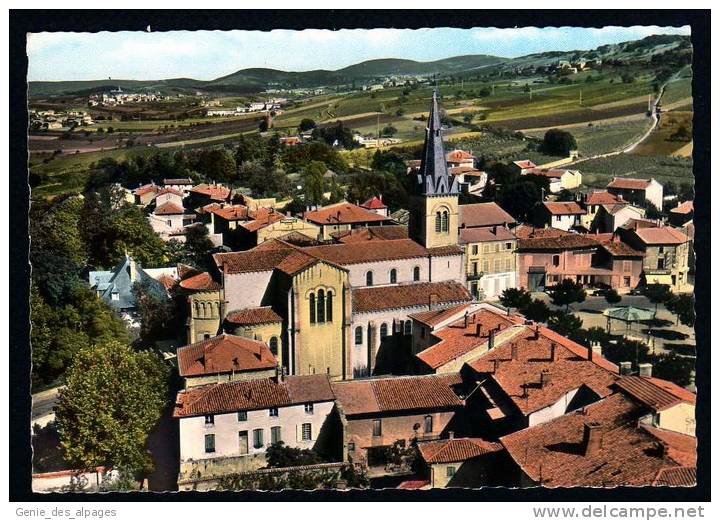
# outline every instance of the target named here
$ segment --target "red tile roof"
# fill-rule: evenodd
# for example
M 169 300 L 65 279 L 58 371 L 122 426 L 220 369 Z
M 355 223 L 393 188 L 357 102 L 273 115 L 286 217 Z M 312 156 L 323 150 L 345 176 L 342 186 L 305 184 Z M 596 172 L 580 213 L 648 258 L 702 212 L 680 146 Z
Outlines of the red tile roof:
M 457 379 L 452 375 L 432 375 L 428 376 L 404 376 L 384 378 L 378 378 L 337 382 L 331 384 L 337 400 L 346 415 L 368 414 L 422 410 L 453 409 L 461 407 L 463 403 L 450 387 Z
M 536 228 L 530 225 L 524 224 L 520 224 L 513 229 L 513 232 L 518 239 L 539 238 L 550 238 L 559 237 L 567 235 L 573 235 L 572 232 L 550 227 L 546 228 Z
M 516 220 L 495 202 L 478 203 L 463 205 L 459 205 L 460 226 L 465 228 L 493 226 L 494 225 L 515 224 Z
M 662 443 L 667 451 L 667 456 L 680 465 L 695 467 L 697 462 L 697 439 L 693 436 L 673 431 L 652 426 L 648 424 L 642 424 L 641 427 Z
M 460 462 L 504 450 L 502 444 L 485 440 L 481 438 L 453 438 L 427 442 L 418 443 L 418 449 L 424 461 L 428 464 L 436 464 Z
M 327 375 L 309 375 L 305 376 L 288 376 L 281 384 L 272 379 L 264 379 L 230 382 L 192 388 L 178 392 L 174 412 L 175 418 L 237 412 L 286 406 L 314 402 L 322 402 L 335 400 Z
M 224 320 L 236 325 L 251 325 L 282 322 L 282 318 L 269 306 L 265 306 L 261 307 L 254 307 L 241 310 L 237 310 L 229 312 Z
M 391 309 L 396 309 L 425 306 L 429 306 L 431 302 L 435 305 L 446 305 L 472 301 L 472 297 L 466 287 L 460 283 L 453 281 L 446 282 L 420 283 L 391 286 L 370 287 L 355 289 L 352 293 L 352 313 L 372 312 Z
M 531 168 L 522 175 L 535 175 L 542 176 L 555 179 L 559 179 L 569 171 L 564 169 L 542 168 L 537 167 L 535 168 Z
M 446 154 L 446 162 L 451 163 L 456 163 L 472 159 L 472 160 L 476 159 L 474 155 L 467 151 L 456 149 Z
M 133 194 L 139 196 L 143 195 L 147 193 L 157 193 L 160 189 L 161 188 L 153 184 L 147 184 L 142 186 L 141 186 L 133 191 Z
M 381 222 L 389 220 L 389 218 L 370 211 L 360 206 L 345 202 L 326 207 L 315 211 L 306 212 L 304 215 L 305 220 L 321 225 L 346 224 L 354 224 L 374 222 Z
M 619 389 L 629 395 L 641 403 L 657 412 L 667 409 L 683 402 L 695 404 L 695 394 L 682 388 L 671 382 L 654 378 L 648 378 L 637 376 L 623 376 L 616 384 Z
M 214 209 L 213 208 L 212 213 L 228 221 L 236 221 L 241 220 L 243 221 L 248 219 L 248 208 L 243 205 L 232 205 Z
M 694 201 L 685 201 L 674 208 L 670 210 L 670 212 L 684 215 L 693 212 L 694 208 Z
M 591 236 L 580 234 L 571 234 L 554 237 L 547 237 L 523 239 L 518 240 L 517 247 L 518 251 L 549 250 L 588 249 L 597 247 L 597 243 Z
M 469 308 L 469 304 L 459 304 L 461 305 L 454 306 L 444 309 L 433 310 L 416 313 L 408 315 L 408 318 L 411 318 L 416 321 L 429 326 L 432 327 L 443 322 L 453 316 L 464 312 Z
M 426 480 L 411 480 L 402 482 L 398 485 L 397 489 L 406 490 L 418 490 L 430 486 L 430 481 Z
M 384 225 L 382 226 L 373 226 L 333 233 L 332 237 L 339 242 L 346 243 L 367 241 L 408 239 L 408 230 L 407 226 L 401 225 Z
M 200 376 L 221 373 L 253 371 L 276 368 L 277 361 L 265 343 L 251 339 L 225 334 L 224 334 L 179 348 L 177 352 L 179 372 L 180 376 Z
M 592 360 L 588 359 L 589 349 L 542 326 L 526 327 L 524 331 L 483 354 L 476 360 L 469 364 L 476 372 L 484 374 L 491 378 L 521 413 L 527 415 L 554 404 L 569 392 L 582 387 L 587 387 L 600 397 L 608 396 L 612 391 L 612 385 L 617 379 L 617 367 L 607 360 L 594 353 Z M 540 385 L 544 374 L 550 381 L 544 386 Z M 512 359 L 513 346 L 515 346 L 516 358 Z M 535 327 L 539 334 L 535 339 Z M 552 360 L 553 344 L 555 356 Z
M 193 184 L 193 180 L 188 178 L 174 178 L 170 179 L 163 179 L 163 184 L 166 185 L 191 185 Z
M 674 467 L 670 468 L 665 468 L 660 470 L 652 484 L 654 486 L 688 487 L 693 487 L 697 485 L 697 473 L 695 467 Z
M 518 160 L 520 161 L 515 161 L 512 163 L 523 169 L 534 168 L 538 165 L 529 160 Z
M 612 181 L 608 183 L 607 188 L 613 188 L 635 190 L 645 190 L 649 185 L 651 180 L 643 179 L 623 178 L 619 178 L 615 177 Z
M 340 265 L 348 265 L 389 260 L 395 260 L 424 257 L 428 257 L 429 251 L 418 243 L 411 239 L 398 239 L 394 240 L 377 241 L 370 248 L 362 242 L 354 242 L 343 244 L 336 244 L 316 246 L 303 249 L 313 255 Z
M 372 198 L 362 203 L 361 207 L 368 209 L 386 209 L 387 207 L 382 201 L 382 199 L 377 197 L 378 196 L 373 196 Z
M 499 241 L 514 241 L 516 238 L 512 232 L 503 226 L 495 226 L 493 227 L 488 227 L 466 228 L 460 229 L 459 238 L 459 243 L 462 244 L 477 243 Z
M 587 195 L 585 202 L 586 205 L 596 205 L 613 204 L 618 202 L 622 200 L 616 195 L 612 194 L 607 191 L 593 191 Z
M 226 187 L 218 185 L 201 184 L 191 188 L 189 192 L 207 197 L 212 200 L 217 201 L 225 201 L 229 199 L 231 191 Z
M 284 214 L 276 212 L 273 210 L 265 208 L 260 208 L 255 214 L 253 219 L 240 225 L 249 232 L 255 232 L 272 224 L 287 218 Z
M 543 204 L 549 213 L 553 215 L 579 215 L 586 214 L 586 210 L 581 207 L 578 203 L 574 202 L 544 202 Z
M 173 188 L 167 187 L 161 189 L 161 190 L 157 192 L 156 197 L 161 195 L 168 194 L 172 194 L 182 198 L 183 197 L 183 193 Z
M 203 272 L 189 277 L 181 281 L 178 285 L 183 289 L 191 291 L 212 291 L 221 289 L 221 284 L 217 281 L 207 272 Z
M 644 253 L 635 249 L 618 239 L 614 233 L 607 233 L 603 234 L 586 234 L 586 236 L 596 240 L 598 244 L 612 256 L 617 257 L 643 257 Z
M 663 451 L 661 440 L 647 430 L 638 426 L 639 419 L 647 414 L 648 410 L 621 394 L 615 394 L 580 410 L 567 414 L 550 421 L 504 436 L 500 440 L 519 467 L 534 481 L 548 487 L 603 486 L 645 486 L 653 484 L 662 469 L 679 467 L 677 462 Z M 599 449 L 586 454 L 583 440 L 584 426 L 591 423 L 597 425 L 602 439 Z
M 164 203 L 158 207 L 153 211 L 154 215 L 173 215 L 184 214 L 184 210 L 182 206 L 169 201 Z
M 639 228 L 633 231 L 640 239 L 644 243 L 647 245 L 678 245 L 689 241 L 689 238 L 684 233 L 677 229 L 667 226 L 662 226 L 660 227 L 655 227 Z

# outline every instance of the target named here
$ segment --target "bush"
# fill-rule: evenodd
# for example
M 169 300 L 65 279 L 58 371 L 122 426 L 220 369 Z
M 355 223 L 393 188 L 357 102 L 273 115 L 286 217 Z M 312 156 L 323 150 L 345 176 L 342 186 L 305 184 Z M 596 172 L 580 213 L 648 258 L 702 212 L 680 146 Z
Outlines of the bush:
M 542 144 L 542 149 L 546 154 L 561 156 L 568 156 L 572 150 L 577 150 L 577 142 L 574 136 L 569 132 L 558 129 L 550 129 L 545 133 Z

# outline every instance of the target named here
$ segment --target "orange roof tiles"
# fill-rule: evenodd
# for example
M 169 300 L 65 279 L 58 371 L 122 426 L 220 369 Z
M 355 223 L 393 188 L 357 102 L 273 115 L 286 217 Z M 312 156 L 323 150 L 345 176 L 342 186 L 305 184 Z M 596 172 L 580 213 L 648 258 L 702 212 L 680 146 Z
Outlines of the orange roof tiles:
M 381 222 L 389 220 L 389 218 L 350 203 L 341 203 L 330 206 L 314 211 L 306 212 L 304 215 L 305 220 L 321 225 L 334 224 L 355 224 L 373 222 Z
M 338 232 L 332 234 L 333 238 L 339 242 L 346 243 L 367 241 L 408 239 L 408 230 L 407 226 L 401 225 L 384 225 L 382 226 L 375 226 L 365 227 L 348 231 Z
M 543 204 L 550 214 L 555 215 L 579 215 L 587 213 L 578 203 L 574 202 L 544 202 Z
M 287 217 L 285 215 L 266 208 L 260 208 L 253 216 L 252 220 L 241 224 L 243 228 L 250 232 L 255 232 Z
M 253 371 L 276 368 L 277 361 L 265 343 L 254 340 L 226 334 L 218 336 L 179 348 L 177 351 L 179 374 L 184 377 L 210 375 L 219 373 Z
M 476 159 L 474 155 L 467 151 L 462 150 L 454 150 L 446 154 L 446 161 L 449 163 L 453 163 Z
M 514 164 L 522 169 L 535 168 L 537 165 L 533 162 L 529 160 L 520 160 L 518 161 L 514 161 L 513 164 Z
M 406 376 L 345 381 L 331 384 L 337 400 L 346 415 L 386 413 L 420 410 L 455 409 L 460 407 L 464 404 L 457 395 L 452 391 L 451 386 L 455 381 L 449 375 L 432 375 L 428 376 Z
M 362 242 L 354 242 L 343 244 L 334 244 L 310 247 L 303 250 L 316 256 L 341 265 L 347 265 L 388 260 L 396 260 L 410 258 L 428 257 L 429 251 L 418 243 L 410 239 L 376 241 L 371 248 Z
M 538 238 L 550 238 L 559 237 L 567 235 L 573 235 L 572 232 L 550 227 L 546 228 L 536 228 L 530 225 L 525 224 L 521 224 L 516 227 L 513 230 L 514 235 L 519 239 Z
M 555 179 L 560 179 L 568 170 L 563 169 L 541 168 L 535 167 L 537 168 L 531 168 L 522 175 L 533 175 L 542 176 Z
M 432 327 L 441 323 L 451 317 L 468 309 L 470 305 L 466 304 L 462 304 L 445 309 L 433 310 L 416 313 L 408 315 L 408 317 L 413 319 L 418 322 Z
M 283 382 L 279 383 L 273 379 L 263 379 L 222 383 L 192 388 L 178 393 L 173 416 L 177 418 L 244 411 L 286 406 L 314 402 L 333 401 L 334 395 L 326 375 L 308 375 L 306 376 L 288 376 Z
M 520 239 L 517 246 L 518 251 L 547 250 L 583 249 L 596 248 L 598 244 L 593 238 L 587 235 L 575 234 L 563 235 L 553 237 L 547 237 Z
M 476 360 L 469 364 L 476 372 L 485 374 L 494 381 L 522 414 L 527 415 L 554 404 L 569 392 L 584 386 L 588 388 L 601 398 L 612 393 L 612 385 L 617 379 L 617 366 L 598 355 L 594 355 L 592 360 L 588 359 L 588 349 L 542 326 L 536 326 L 539 334 L 536 339 L 534 328 L 526 327 L 524 331 L 483 354 Z M 548 379 L 545 385 L 541 384 L 543 377 Z
M 157 192 L 156 196 L 158 196 L 166 194 L 172 194 L 182 198 L 183 197 L 183 193 L 173 188 L 167 187 L 161 189 L 161 190 Z
M 697 462 L 697 439 L 693 436 L 657 427 L 652 426 L 648 424 L 643 424 L 640 426 L 658 440 L 666 449 L 666 455 L 680 465 L 685 466 L 695 466 Z
M 166 185 L 191 185 L 193 184 L 193 180 L 188 178 L 174 178 L 170 179 L 163 179 L 163 184 Z
M 617 178 L 616 176 L 613 180 L 608 183 L 607 188 L 613 188 L 635 190 L 645 190 L 650 184 L 650 180 L 643 179 L 623 178 Z
M 633 231 L 646 245 L 678 245 L 689 241 L 689 238 L 682 232 L 674 228 L 667 226 L 662 226 L 660 227 L 655 227 L 639 228 Z
M 377 197 L 378 196 L 375 196 L 361 204 L 362 207 L 368 209 L 386 209 L 387 207 L 382 201 L 382 199 Z
M 670 468 L 665 468 L 660 470 L 652 484 L 654 486 L 688 487 L 693 487 L 697 485 L 697 472 L 695 467 L 674 467 Z
M 436 464 L 460 462 L 504 450 L 502 444 L 485 440 L 481 438 L 453 438 L 427 442 L 418 443 L 418 449 L 424 461 L 429 464 Z
M 622 200 L 619 197 L 606 191 L 595 191 L 588 194 L 586 200 L 583 202 L 587 205 L 596 205 L 613 204 Z
M 646 429 L 637 427 L 639 419 L 647 414 L 648 410 L 621 394 L 615 394 L 580 410 L 566 414 L 550 421 L 504 436 L 500 440 L 512 458 L 528 477 L 546 487 L 565 487 L 588 486 L 608 487 L 615 486 L 645 486 L 653 484 L 662 469 L 679 467 L 677 462 L 666 454 L 658 438 Z M 600 446 L 596 450 L 586 453 L 583 440 L 584 426 L 589 423 L 596 424 L 601 438 Z
M 670 212 L 680 214 L 688 214 L 694 211 L 694 205 L 693 201 L 685 201 L 674 208 L 670 210 Z
M 208 291 L 219 290 L 221 287 L 220 283 L 213 278 L 208 272 L 204 272 L 191 276 L 181 281 L 178 285 L 183 289 L 191 291 Z
M 490 227 L 464 228 L 460 229 L 459 238 L 460 244 L 477 243 L 499 241 L 514 241 L 516 238 L 511 231 L 503 226 L 492 226 Z
M 460 226 L 465 228 L 490 226 L 494 225 L 515 224 L 516 220 L 495 202 L 480 203 L 461 205 L 459 207 Z
M 255 307 L 232 311 L 227 314 L 225 320 L 236 325 L 251 325 L 282 322 L 282 318 L 269 306 L 265 306 L 261 307 Z
M 695 403 L 695 395 L 670 382 L 657 379 L 653 379 L 637 376 L 623 376 L 616 384 L 619 389 L 655 411 L 661 411 L 683 402 Z
M 231 221 L 244 220 L 248 219 L 248 208 L 243 205 L 234 205 L 230 206 L 220 207 L 212 210 L 212 213 L 226 220 Z
M 148 184 L 141 186 L 132 192 L 134 195 L 138 195 L 139 196 L 144 195 L 147 193 L 157 193 L 160 189 L 161 188 L 153 184 Z
M 172 202 L 169 201 L 164 203 L 158 207 L 153 211 L 154 215 L 173 215 L 184 214 L 184 210 L 183 207 Z
M 219 185 L 201 184 L 191 188 L 189 192 L 207 197 L 212 200 L 217 201 L 226 201 L 230 196 L 231 192 L 229 188 Z
M 437 305 L 453 304 L 472 301 L 472 297 L 466 287 L 458 282 L 446 281 L 447 282 L 424 283 L 390 286 L 370 287 L 355 289 L 352 293 L 352 308 L 354 313 L 372 312 L 391 309 L 397 309 L 422 306 Z

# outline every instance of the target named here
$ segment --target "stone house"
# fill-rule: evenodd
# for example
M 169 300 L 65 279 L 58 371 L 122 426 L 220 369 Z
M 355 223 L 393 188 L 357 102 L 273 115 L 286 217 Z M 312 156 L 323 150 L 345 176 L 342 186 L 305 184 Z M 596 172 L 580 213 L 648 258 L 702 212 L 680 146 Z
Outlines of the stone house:
M 418 443 L 418 450 L 421 461 L 424 467 L 421 472 L 427 479 L 429 488 L 446 488 L 450 487 L 477 488 L 485 486 L 497 486 L 503 484 L 502 471 L 506 464 L 506 454 L 503 446 L 499 443 L 475 437 L 458 438 L 454 437 L 453 433 L 449 433 L 449 438 L 435 441 L 430 441 Z
M 635 204 L 643 204 L 647 202 L 653 204 L 656 208 L 661 210 L 663 207 L 663 185 L 654 179 L 642 179 L 622 178 L 614 177 L 607 185 L 608 192 L 620 196 L 625 200 Z
M 385 215 L 381 215 L 375 212 L 347 202 L 342 202 L 326 206 L 315 210 L 304 212 L 303 219 L 319 227 L 321 231 L 320 239 L 326 241 L 330 240 L 333 233 L 345 231 L 361 227 L 381 225 L 385 223 L 390 224 L 391 222 L 390 218 Z
M 513 233 L 505 226 L 494 225 L 487 227 L 461 228 L 459 235 L 459 241 L 464 249 L 466 262 L 465 267 L 468 289 L 476 300 L 495 300 L 505 289 L 517 287 L 517 276 L 516 253 L 517 240 Z
M 582 185 L 582 174 L 577 170 L 571 170 L 555 168 L 540 168 L 536 167 L 523 170 L 522 175 L 535 175 L 545 177 L 549 180 L 549 191 L 556 194 L 562 190 L 570 190 L 578 188 Z
M 567 231 L 582 226 L 582 218 L 587 212 L 576 202 L 545 202 L 535 207 L 535 221 L 538 226 L 550 227 Z

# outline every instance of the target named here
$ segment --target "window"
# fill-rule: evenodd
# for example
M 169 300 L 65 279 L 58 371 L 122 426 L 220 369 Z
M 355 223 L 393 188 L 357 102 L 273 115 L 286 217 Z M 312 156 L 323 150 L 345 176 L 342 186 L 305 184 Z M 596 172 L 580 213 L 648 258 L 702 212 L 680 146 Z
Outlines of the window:
M 558 215 L 554 217 L 556 222 L 560 222 L 562 220 L 562 216 Z
M 432 433 L 433 431 L 433 419 L 431 415 L 428 415 L 424 417 L 424 432 L 427 433 Z
M 494 262 L 494 272 L 500 272 L 502 269 L 502 260 L 500 259 L 495 259 Z
M 456 472 L 456 468 L 453 466 L 448 466 L 446 469 L 446 477 L 450 478 L 454 476 Z
M 377 419 L 373 420 L 373 436 L 378 437 L 382 435 L 382 426 L 381 421 L 380 419 Z
M 505 270 L 508 271 L 512 271 L 513 269 L 513 258 L 508 258 L 506 259 L 505 260 Z
M 372 271 L 368 271 L 366 274 L 366 286 L 372 286 L 373 284 L 373 275 Z
M 237 419 L 240 423 L 241 422 L 247 421 L 247 412 L 245 411 L 239 411 L 237 414 Z
M 213 434 L 206 434 L 205 437 L 205 452 L 208 453 L 214 453 L 215 451 L 215 435 Z
M 420 279 L 420 267 L 416 266 L 413 270 L 413 277 L 414 281 L 419 281 Z
M 333 318 L 333 293 L 330 291 L 327 292 L 326 305 L 326 315 L 325 317 L 327 322 L 332 322 Z
M 630 287 L 631 283 L 631 278 L 632 277 L 626 276 L 623 278 L 624 282 L 624 286 L 626 287 Z
M 472 246 L 472 253 L 473 255 L 477 255 L 478 253 L 478 245 L 476 244 Z
M 512 243 L 509 242 L 505 244 L 505 249 L 507 250 L 511 250 L 512 248 Z
M 553 255 L 552 258 L 552 264 L 554 267 L 558 267 L 560 264 L 560 256 L 558 255 Z
M 281 434 L 281 427 L 279 426 L 274 426 L 276 427 L 271 427 L 271 444 L 275 444 L 281 441 L 282 441 Z
M 269 411 L 269 416 L 272 417 L 278 417 L 279 415 L 279 413 L 278 408 L 270 408 Z
M 353 442 L 349 442 L 348 445 L 348 451 L 352 452 L 355 451 L 355 443 Z
M 624 272 L 628 272 L 632 271 L 632 261 L 626 260 L 625 260 L 623 262 L 623 270 Z
M 442 212 L 442 232 L 449 232 L 449 215 L 447 211 Z
M 478 262 L 472 262 L 472 273 L 473 275 L 477 275 L 478 273 Z
M 206 415 L 205 418 L 205 425 L 214 425 L 214 415 Z
M 664 253 L 664 246 L 659 246 L 658 251 L 658 253 Z
M 118 299 L 119 301 L 119 293 L 117 291 L 113 291 L 111 295 L 111 300 L 117 301 Z
M 204 339 L 205 340 L 206 340 L 210 338 L 211 338 L 211 337 L 210 333 L 205 333 L 203 337 Z
M 312 324 L 316 322 L 316 315 L 315 298 L 315 294 L 310 292 L 309 301 L 310 323 Z
M 363 329 L 360 325 L 355 328 L 355 344 L 358 345 L 362 345 L 363 341 Z
M 277 355 L 278 353 L 278 338 L 274 336 L 270 338 L 269 345 L 270 350 L 273 355 Z
M 473 281 L 470 285 L 470 291 L 473 298 L 477 300 L 478 298 L 478 285 L 477 281 Z
M 172 221 L 170 220 L 166 220 L 166 226 L 168 227 L 172 227 Z
M 304 406 L 305 413 L 308 414 L 314 414 L 314 404 L 312 403 L 306 403 Z
M 412 322 L 411 320 L 407 320 L 404 324 L 404 334 L 407 335 L 411 335 L 412 333 Z
M 390 270 L 390 283 L 393 284 L 397 283 L 397 270 L 394 268 Z
M 436 212 L 435 221 L 435 232 L 438 233 L 442 231 L 442 217 L 440 212 Z
M 318 323 L 325 323 L 325 294 L 324 290 L 320 289 L 317 295 L 317 306 L 316 319 Z
M 381 339 L 388 336 L 388 327 L 386 323 L 383 323 L 380 328 L 380 335 Z
M 425 327 L 421 326 L 420 329 L 420 335 L 422 339 L 424 339 L 426 334 L 425 329 Z
M 484 244 L 483 247 L 483 253 L 489 253 L 490 251 L 490 245 L 488 244 Z
M 253 447 L 256 448 L 262 448 L 264 444 L 263 435 L 263 429 L 254 429 L 253 432 Z
M 657 261 L 657 269 L 664 269 L 665 265 L 665 259 L 661 258 L 658 258 Z
M 310 423 L 303 423 L 301 429 L 302 441 L 308 441 L 312 440 L 312 424 Z
M 483 263 L 483 271 L 484 273 L 488 273 L 489 271 L 489 262 L 488 260 L 484 260 Z

